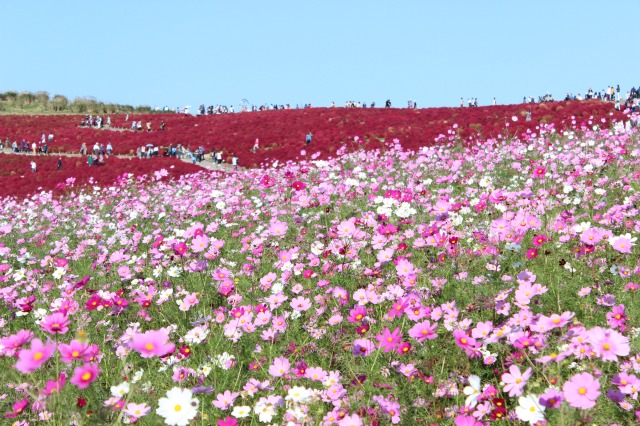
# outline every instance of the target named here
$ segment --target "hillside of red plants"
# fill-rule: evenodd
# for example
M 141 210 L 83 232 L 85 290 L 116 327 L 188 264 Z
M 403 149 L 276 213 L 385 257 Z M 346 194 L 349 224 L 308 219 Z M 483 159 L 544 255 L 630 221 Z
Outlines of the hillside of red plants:
M 53 152 L 78 152 L 83 141 L 89 148 L 96 142 L 104 144 L 111 142 L 116 154 L 133 154 L 138 147 L 149 143 L 163 147 L 180 144 L 192 149 L 202 145 L 208 150 L 223 148 L 227 162 L 232 153 L 238 155 L 241 165 L 249 167 L 256 166 L 267 160 L 294 160 L 304 148 L 305 134 L 311 130 L 314 142 L 306 150 L 311 153 L 318 152 L 324 157 L 332 156 L 341 146 L 358 136 L 360 144 L 368 148 L 380 147 L 382 141 L 398 138 L 407 149 L 433 144 L 456 125 L 455 133 L 463 140 L 473 137 L 490 138 L 508 131 L 510 135 L 536 131 L 540 124 L 554 125 L 557 130 L 573 125 L 590 127 L 595 124 L 606 127 L 611 120 L 623 118 L 622 113 L 615 111 L 612 104 L 598 101 L 575 101 L 535 104 L 522 104 L 467 108 L 390 109 L 376 108 L 317 108 L 294 110 L 278 110 L 205 116 L 188 116 L 173 114 L 130 115 L 126 123 L 124 115 L 111 116 L 113 128 L 129 129 L 133 120 L 152 123 L 152 131 L 112 131 L 78 127 L 83 116 L 69 115 L 22 116 L 0 116 L 0 139 L 38 141 L 43 133 L 54 133 L 55 139 L 50 148 Z M 257 137 L 260 141 L 260 150 L 255 154 L 250 151 Z M 532 121 L 525 122 L 526 109 L 531 109 Z M 159 130 L 161 121 L 165 121 L 165 131 Z
M 148 181 L 173 178 L 202 171 L 201 167 L 167 158 L 141 159 L 123 159 L 112 157 L 108 159 L 106 165 L 100 166 L 89 166 L 85 158 L 77 157 L 62 157 L 62 169 L 58 170 L 57 165 L 58 156 L 41 156 L 6 154 L 0 154 L 0 197 L 12 196 L 21 197 L 43 191 L 52 191 L 56 194 L 61 194 L 73 188 L 85 185 L 110 185 L 125 181 L 130 178 L 140 180 L 144 179 Z M 30 165 L 31 160 L 36 161 L 37 171 L 32 173 Z

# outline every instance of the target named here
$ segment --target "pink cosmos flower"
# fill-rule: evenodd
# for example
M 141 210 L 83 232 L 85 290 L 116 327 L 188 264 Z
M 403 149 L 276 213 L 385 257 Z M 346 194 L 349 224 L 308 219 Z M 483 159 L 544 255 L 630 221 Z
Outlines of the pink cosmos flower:
M 468 356 L 473 357 L 477 356 L 477 350 L 480 345 L 473 338 L 468 336 L 465 331 L 461 330 L 454 330 L 453 335 L 456 343 L 459 347 L 463 349 Z
M 356 228 L 353 222 L 348 220 L 343 220 L 337 227 L 337 233 L 339 237 L 348 237 L 353 236 L 356 230 Z
M 16 417 L 23 413 L 26 408 L 27 406 L 28 408 L 29 403 L 27 398 L 24 399 L 16 402 L 15 402 L 12 407 L 13 410 L 11 412 L 7 412 L 4 414 L 4 418 L 11 419 Z M 17 421 L 16 423 L 13 424 L 17 424 Z
M 68 330 L 69 320 L 65 314 L 58 312 L 56 312 L 44 318 L 40 323 L 41 328 L 45 331 L 51 334 L 65 334 Z
M 166 332 L 162 330 L 150 330 L 144 333 L 137 333 L 133 334 L 128 344 L 130 348 L 138 352 L 144 358 L 150 358 L 156 356 L 163 356 L 174 351 L 175 349 L 175 345 L 169 341 L 169 338 Z
M 508 392 L 510 397 L 523 395 L 522 394 L 525 386 L 527 382 L 531 375 L 532 369 L 528 368 L 524 373 L 521 373 L 517 365 L 511 365 L 509 368 L 509 373 L 505 373 L 501 376 L 501 380 L 507 385 L 502 389 L 506 392 Z
M 0 338 L 0 346 L 4 348 L 0 350 L 0 353 L 4 352 L 6 356 L 13 356 L 15 352 L 19 349 L 24 345 L 28 343 L 33 339 L 34 335 L 32 331 L 28 330 L 21 330 L 16 333 L 5 338 Z
M 59 344 L 58 349 L 61 355 L 60 360 L 66 363 L 70 363 L 74 360 L 81 360 L 86 350 L 88 349 L 89 345 L 81 342 L 77 340 L 73 340 L 68 344 Z
M 221 410 L 225 410 L 229 408 L 234 403 L 235 399 L 239 396 L 239 392 L 231 392 L 227 389 L 224 393 L 220 393 L 217 395 L 217 399 L 212 401 L 212 404 L 217 408 Z
M 437 328 L 437 323 L 432 324 L 427 320 L 416 324 L 408 332 L 409 336 L 421 342 L 428 339 L 435 339 L 438 335 L 434 332 Z
M 622 303 L 618 305 L 613 307 L 611 312 L 607 313 L 606 316 L 609 327 L 620 327 L 624 325 L 626 320 L 625 307 Z
M 277 221 L 272 222 L 268 230 L 269 234 L 273 236 L 284 236 L 286 233 L 288 229 L 288 225 L 284 222 L 279 221 L 275 220 Z
M 547 170 L 546 169 L 544 166 L 539 166 L 535 168 L 533 172 L 533 177 L 538 178 L 543 178 L 545 175 Z
M 221 419 L 217 420 L 217 426 L 237 426 L 237 424 L 238 424 L 236 419 L 232 417 L 226 417 L 225 419 Z
M 362 322 L 367 315 L 367 308 L 361 305 L 359 305 L 354 308 L 350 310 L 348 318 L 347 318 L 349 322 L 354 323 Z
M 352 351 L 353 355 L 358 356 L 368 356 L 372 353 L 375 348 L 374 343 L 367 339 L 361 338 L 363 339 L 356 339 L 353 343 L 352 347 Z
M 585 244 L 593 246 L 599 243 L 603 239 L 604 235 L 601 229 L 596 227 L 592 227 L 594 228 L 589 228 L 583 231 L 580 236 L 580 241 Z
M 205 235 L 199 235 L 192 240 L 191 245 L 191 250 L 196 253 L 199 253 L 207 249 L 209 242 L 209 238 Z
M 543 394 L 539 396 L 539 403 L 547 408 L 559 408 L 561 404 L 564 399 L 563 393 L 558 391 L 554 389 L 549 389 Z
M 534 235 L 532 242 L 533 245 L 537 247 L 539 247 L 543 245 L 549 239 L 543 234 L 539 234 L 535 236 Z
M 70 383 L 74 384 L 80 389 L 85 389 L 92 383 L 96 380 L 100 372 L 96 364 L 90 363 L 74 369 L 73 377 L 70 379 Z
M 63 371 L 56 380 L 50 380 L 46 382 L 45 388 L 40 392 L 45 395 L 50 395 L 54 393 L 59 392 L 63 389 L 66 384 L 66 379 L 67 375 Z
M 379 343 L 377 347 L 384 349 L 384 352 L 388 352 L 395 349 L 396 346 L 400 343 L 402 336 L 399 326 L 392 332 L 387 328 L 385 327 L 380 334 L 375 336 Z
M 593 408 L 596 404 L 596 400 L 601 393 L 600 390 L 600 382 L 588 373 L 584 372 L 574 376 L 568 381 L 564 383 L 563 388 L 564 395 L 567 402 L 571 407 L 583 409 Z
M 454 422 L 455 426 L 483 426 L 483 423 L 472 416 L 463 415 L 459 415 L 455 417 Z
M 291 365 L 289 361 L 286 357 L 276 357 L 272 364 L 269 368 L 269 372 L 272 376 L 276 377 L 280 377 L 284 375 L 290 371 Z
M 18 356 L 18 360 L 15 366 L 17 370 L 23 373 L 30 373 L 35 371 L 41 367 L 53 354 L 55 352 L 56 344 L 48 341 L 45 345 L 41 340 L 36 338 L 32 341 L 30 349 L 22 349 Z
M 589 330 L 588 339 L 593 348 L 593 352 L 604 361 L 618 361 L 618 356 L 627 356 L 630 352 L 630 348 L 629 339 L 614 329 L 607 329 L 599 327 L 595 327 Z
M 613 238 L 612 247 L 614 249 L 621 253 L 631 254 L 632 250 L 633 243 L 632 243 L 631 239 L 625 236 L 621 236 Z
M 294 309 L 300 311 L 305 311 L 311 308 L 312 305 L 311 301 L 307 298 L 300 296 L 299 297 L 293 298 L 290 303 L 290 306 Z
M 137 404 L 138 403 L 129 402 L 123 411 L 127 416 L 133 417 L 137 419 L 142 417 L 146 415 L 150 412 L 151 408 L 147 405 L 143 403 Z
M 131 279 L 133 276 L 132 272 L 131 274 L 131 270 L 127 265 L 123 265 L 119 267 L 118 266 L 117 272 L 121 279 L 126 280 Z

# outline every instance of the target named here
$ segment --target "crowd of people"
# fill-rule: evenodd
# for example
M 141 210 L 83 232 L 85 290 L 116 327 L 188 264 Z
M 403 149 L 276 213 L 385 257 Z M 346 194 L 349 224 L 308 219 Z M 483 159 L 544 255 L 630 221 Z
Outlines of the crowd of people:
M 83 127 L 98 128 L 98 129 L 103 128 L 103 118 L 100 116 L 85 115 L 84 119 L 79 123 L 79 127 Z M 107 116 L 106 123 L 106 127 L 111 127 L 111 120 L 110 116 Z

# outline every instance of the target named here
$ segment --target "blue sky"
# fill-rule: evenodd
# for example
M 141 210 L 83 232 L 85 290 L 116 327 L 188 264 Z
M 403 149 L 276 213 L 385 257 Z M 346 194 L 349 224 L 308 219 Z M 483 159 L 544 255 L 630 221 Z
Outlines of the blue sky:
M 311 104 L 315 106 L 343 105 L 348 99 L 381 105 L 389 98 L 395 106 L 404 106 L 410 98 L 416 100 L 419 106 L 457 106 L 460 98 L 477 97 L 480 104 L 489 104 L 494 96 L 500 104 L 521 102 L 523 96 L 537 96 L 550 92 L 558 99 L 568 92 L 583 93 L 590 87 L 597 91 L 618 83 L 623 90 L 640 84 L 637 26 L 632 24 L 640 14 L 640 1 L 581 1 L 565 0 L 525 2 L 511 1 L 333 1 L 133 1 L 90 2 L 82 1 L 3 1 L 0 7 L 0 90 L 41 91 L 73 97 L 92 97 L 105 102 L 157 106 L 238 105 L 243 98 L 254 104 Z

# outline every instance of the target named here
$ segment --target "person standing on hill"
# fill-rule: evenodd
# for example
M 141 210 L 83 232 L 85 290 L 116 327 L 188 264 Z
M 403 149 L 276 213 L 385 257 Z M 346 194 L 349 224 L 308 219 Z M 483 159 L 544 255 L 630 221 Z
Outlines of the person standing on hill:
M 57 161 L 57 169 L 60 170 L 62 169 L 62 160 L 60 156 L 59 159 Z
M 255 153 L 259 148 L 259 139 L 257 138 L 256 137 L 255 142 L 253 148 L 253 152 Z
M 37 171 L 37 167 L 35 161 L 32 160 L 30 163 L 31 168 L 31 172 L 35 172 Z
M 308 132 L 306 136 L 305 143 L 307 145 L 309 145 L 312 141 L 312 133 L 310 132 Z

